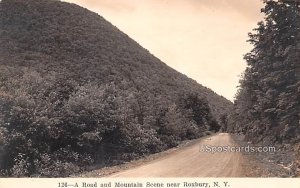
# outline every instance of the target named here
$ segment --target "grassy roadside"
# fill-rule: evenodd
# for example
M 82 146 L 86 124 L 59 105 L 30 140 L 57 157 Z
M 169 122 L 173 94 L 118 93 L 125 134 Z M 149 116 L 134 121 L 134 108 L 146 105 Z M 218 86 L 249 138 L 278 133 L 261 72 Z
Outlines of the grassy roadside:
M 158 153 L 143 157 L 137 160 L 132 161 L 119 165 L 110 167 L 106 167 L 86 172 L 80 174 L 76 174 L 70 177 L 84 178 L 97 177 L 103 177 L 108 176 L 114 173 L 115 173 L 132 168 L 140 166 L 153 161 L 154 160 L 162 159 L 168 155 L 175 152 L 179 151 L 181 148 L 185 148 L 193 145 L 200 142 L 202 140 L 210 137 L 216 135 L 214 134 L 210 135 L 204 136 L 203 137 L 196 139 L 183 141 L 182 143 L 175 147 Z
M 281 148 L 277 148 L 279 149 L 274 153 L 256 153 L 244 152 L 242 153 L 246 161 L 243 168 L 244 168 L 246 178 L 247 177 L 294 177 L 296 176 L 292 168 L 291 169 L 291 165 L 293 162 L 295 157 L 295 153 L 293 151 Z M 238 144 L 242 146 L 246 146 L 248 145 L 253 146 L 257 146 L 251 143 L 244 140 L 244 136 L 242 135 L 232 134 L 232 137 L 234 141 Z

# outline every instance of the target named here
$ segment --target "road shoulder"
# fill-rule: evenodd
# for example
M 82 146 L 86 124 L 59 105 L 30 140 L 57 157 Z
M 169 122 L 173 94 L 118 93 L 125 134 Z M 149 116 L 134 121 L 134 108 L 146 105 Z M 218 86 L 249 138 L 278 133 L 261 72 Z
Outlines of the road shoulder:
M 106 167 L 78 174 L 71 176 L 72 177 L 84 178 L 97 177 L 102 177 L 109 176 L 109 175 L 123 171 L 141 166 L 151 162 L 155 160 L 159 160 L 163 159 L 167 156 L 175 152 L 179 152 L 182 148 L 186 148 L 200 142 L 201 140 L 206 139 L 215 135 L 217 134 L 211 134 L 213 135 L 208 135 L 197 139 L 189 140 L 184 141 L 177 146 L 164 151 L 146 156 L 139 159 L 124 163 L 124 164 L 108 167 Z

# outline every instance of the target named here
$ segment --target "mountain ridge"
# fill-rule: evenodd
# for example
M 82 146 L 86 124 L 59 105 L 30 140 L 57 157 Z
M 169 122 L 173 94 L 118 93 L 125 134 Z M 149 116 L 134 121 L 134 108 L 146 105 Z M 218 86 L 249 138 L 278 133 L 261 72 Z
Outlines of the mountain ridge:
M 44 176 L 56 177 L 65 176 L 85 169 L 85 167 L 96 163 L 104 166 L 117 164 L 176 146 L 181 140 L 197 138 L 204 135 L 211 131 L 218 131 L 221 125 L 220 118 L 231 109 L 232 103 L 209 89 L 200 85 L 195 81 L 169 67 L 129 37 L 99 15 L 77 5 L 53 0 L 1 0 L 0 5 L 0 106 L 1 110 L 0 117 L 0 141 L 4 146 L 6 163 L 0 165 L 8 176 L 31 176 L 36 174 Z

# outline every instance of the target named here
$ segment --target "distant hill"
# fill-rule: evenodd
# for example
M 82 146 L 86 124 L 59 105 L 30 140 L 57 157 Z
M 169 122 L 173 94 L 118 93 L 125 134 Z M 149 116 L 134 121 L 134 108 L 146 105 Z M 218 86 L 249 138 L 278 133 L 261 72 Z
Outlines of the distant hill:
M 113 165 L 152 153 L 158 152 L 177 145 L 180 141 L 199 137 L 210 131 L 216 131 L 220 128 L 219 118 L 232 107 L 232 103 L 209 89 L 200 85 L 195 81 L 169 67 L 107 21 L 97 14 L 76 5 L 53 0 L 2 0 L 0 5 L 0 135 L 5 155 L 2 163 L 3 175 L 12 176 L 27 176 L 38 175 L 54 177 L 63 176 L 84 170 L 88 166 L 97 164 L 101 166 Z

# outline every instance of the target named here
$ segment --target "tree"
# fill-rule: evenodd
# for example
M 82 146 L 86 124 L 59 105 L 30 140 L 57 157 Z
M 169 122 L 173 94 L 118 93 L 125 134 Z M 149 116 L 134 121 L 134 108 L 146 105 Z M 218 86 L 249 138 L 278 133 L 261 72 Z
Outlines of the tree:
M 236 97 L 235 108 L 237 126 L 243 126 L 242 130 L 247 134 L 249 138 L 255 138 L 257 141 L 266 140 L 279 143 L 286 142 L 295 142 L 299 141 L 300 137 L 299 121 L 300 117 L 300 101 L 298 88 L 300 83 L 299 72 L 299 61 L 300 63 L 299 49 L 300 17 L 299 10 L 300 3 L 297 1 L 290 1 L 278 0 L 280 1 L 267 0 L 262 11 L 265 15 L 264 21 L 258 23 L 258 27 L 254 30 L 255 32 L 249 34 L 249 41 L 254 47 L 251 52 L 244 56 L 248 66 L 240 83 L 240 88 Z

